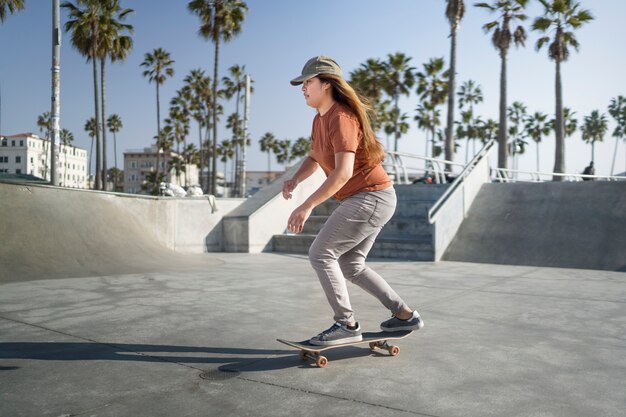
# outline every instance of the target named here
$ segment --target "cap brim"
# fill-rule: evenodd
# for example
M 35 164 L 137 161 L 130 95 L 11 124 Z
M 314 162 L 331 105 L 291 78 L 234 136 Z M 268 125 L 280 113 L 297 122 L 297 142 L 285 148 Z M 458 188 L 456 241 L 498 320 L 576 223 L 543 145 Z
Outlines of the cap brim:
M 302 75 L 290 81 L 291 85 L 296 86 L 301 84 L 307 80 L 312 78 L 318 75 L 319 74 L 310 74 L 306 75 Z

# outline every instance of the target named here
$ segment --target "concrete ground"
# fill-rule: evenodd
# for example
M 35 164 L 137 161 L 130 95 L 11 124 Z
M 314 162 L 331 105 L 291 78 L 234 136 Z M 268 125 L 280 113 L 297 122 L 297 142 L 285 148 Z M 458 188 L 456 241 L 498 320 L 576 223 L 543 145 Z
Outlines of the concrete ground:
M 322 369 L 300 361 L 297 352 L 275 341 L 277 337 L 302 340 L 331 325 L 332 315 L 312 269 L 304 257 L 273 254 L 213 254 L 206 254 L 213 266 L 174 272 L 27 281 L 0 284 L 0 416 L 117 416 L 410 416 L 625 416 L 626 400 L 626 274 L 616 272 L 460 263 L 371 262 L 407 302 L 418 308 L 425 321 L 425 328 L 398 343 L 402 351 L 397 358 L 370 352 L 366 346 L 328 351 L 329 366 Z M 353 285 L 350 296 L 364 330 L 373 330 L 389 315 L 375 300 Z

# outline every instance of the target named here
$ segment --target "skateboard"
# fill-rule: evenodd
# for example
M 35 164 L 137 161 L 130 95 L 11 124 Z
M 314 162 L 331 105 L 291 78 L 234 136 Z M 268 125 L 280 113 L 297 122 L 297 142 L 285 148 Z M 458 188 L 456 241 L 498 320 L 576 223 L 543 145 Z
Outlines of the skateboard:
M 393 345 L 389 345 L 387 341 L 401 339 L 406 337 L 414 331 L 408 331 L 398 332 L 363 332 L 361 341 L 328 346 L 321 346 L 310 344 L 308 340 L 298 342 L 281 339 L 277 339 L 277 341 L 291 347 L 299 350 L 300 357 L 303 361 L 309 359 L 314 361 L 318 367 L 323 368 L 328 364 L 328 359 L 320 353 L 331 349 L 352 346 L 368 343 L 371 350 L 379 349 L 388 351 L 391 356 L 397 356 L 400 351 L 400 347 Z

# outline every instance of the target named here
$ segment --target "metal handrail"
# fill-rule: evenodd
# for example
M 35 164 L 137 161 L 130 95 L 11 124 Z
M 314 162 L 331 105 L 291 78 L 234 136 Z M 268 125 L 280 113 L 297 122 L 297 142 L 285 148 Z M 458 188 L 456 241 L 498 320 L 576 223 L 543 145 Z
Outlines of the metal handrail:
M 550 173 L 535 171 L 530 171 L 516 170 L 501 168 L 494 168 L 494 171 L 496 179 L 502 182 L 519 182 L 520 180 L 516 179 L 512 176 L 505 175 L 504 173 L 508 173 L 513 174 L 518 173 L 530 175 L 533 182 L 541 182 L 541 176 L 553 177 L 557 176 L 576 181 L 582 180 L 583 178 L 611 181 L 622 181 L 626 180 L 626 177 L 609 176 L 605 176 L 582 174 L 560 173 Z
M 465 167 L 443 194 L 428 211 L 428 219 L 430 224 L 434 223 L 441 208 L 454 192 L 464 183 L 465 179 L 482 158 L 486 156 L 488 152 L 495 144 L 495 140 L 491 139 L 480 150 Z
M 444 168 L 449 165 L 459 167 L 464 167 L 464 164 L 443 159 L 439 159 L 401 152 L 390 151 L 386 153 L 390 161 L 382 163 L 386 167 L 391 167 L 395 172 L 395 176 L 396 180 L 406 184 L 409 183 L 409 170 L 421 172 L 432 172 L 436 183 L 447 183 L 446 175 L 453 173 Z M 426 162 L 427 167 L 423 168 L 409 166 L 405 164 L 402 158 L 406 158 L 420 160 Z

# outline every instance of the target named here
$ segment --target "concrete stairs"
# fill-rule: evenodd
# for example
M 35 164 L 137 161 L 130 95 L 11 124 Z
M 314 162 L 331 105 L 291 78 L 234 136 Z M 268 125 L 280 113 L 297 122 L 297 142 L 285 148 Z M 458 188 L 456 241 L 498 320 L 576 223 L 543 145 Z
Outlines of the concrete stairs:
M 379 235 L 369 255 L 370 258 L 385 258 L 424 261 L 434 261 L 434 256 L 432 241 L 432 225 L 428 224 L 427 216 L 428 210 L 445 191 L 448 185 L 422 184 L 410 184 L 408 185 L 395 185 L 398 202 L 395 214 Z M 340 203 L 330 198 L 327 202 L 315 208 L 307 222 L 302 233 L 297 235 L 287 233 L 273 236 L 273 248 L 275 252 L 302 254 L 307 254 L 310 246 L 332 212 Z

